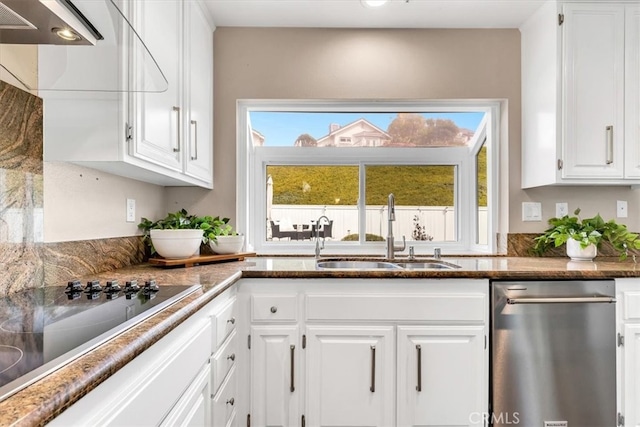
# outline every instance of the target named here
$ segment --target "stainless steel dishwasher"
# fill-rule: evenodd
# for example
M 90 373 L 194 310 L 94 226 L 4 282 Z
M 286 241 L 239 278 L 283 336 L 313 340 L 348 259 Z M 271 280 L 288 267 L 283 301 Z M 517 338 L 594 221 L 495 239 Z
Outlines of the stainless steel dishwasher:
M 611 427 L 616 425 L 616 345 L 615 322 L 615 289 L 613 280 L 588 281 L 529 281 L 509 282 L 493 281 L 492 286 L 492 316 L 491 385 L 493 426 L 548 427 Z

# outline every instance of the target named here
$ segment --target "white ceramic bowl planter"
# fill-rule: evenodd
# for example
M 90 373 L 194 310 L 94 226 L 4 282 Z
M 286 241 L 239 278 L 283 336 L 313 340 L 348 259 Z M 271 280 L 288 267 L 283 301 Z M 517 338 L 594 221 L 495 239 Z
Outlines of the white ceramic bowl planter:
M 175 259 L 187 258 L 199 255 L 199 250 L 203 235 L 203 231 L 199 229 L 153 229 L 149 231 L 152 243 L 157 253 L 164 258 Z
M 228 235 L 226 236 L 217 236 L 215 242 L 211 240 L 209 244 L 214 253 L 221 254 L 230 254 L 239 253 L 242 249 L 244 245 L 244 235 Z
M 582 249 L 580 242 L 574 239 L 569 238 L 566 243 L 566 250 L 567 254 L 572 260 L 577 261 L 592 261 L 597 255 L 597 248 L 593 243 Z

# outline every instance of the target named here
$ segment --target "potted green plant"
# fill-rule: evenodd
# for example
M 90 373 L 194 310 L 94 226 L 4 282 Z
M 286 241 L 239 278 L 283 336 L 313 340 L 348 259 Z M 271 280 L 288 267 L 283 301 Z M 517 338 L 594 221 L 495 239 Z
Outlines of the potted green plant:
M 229 223 L 229 218 L 221 218 L 218 216 L 211 218 L 210 227 L 205 233 L 205 236 L 213 252 L 220 254 L 230 254 L 240 252 L 244 244 L 244 236 L 233 229 L 233 228 Z
M 176 212 L 167 214 L 164 218 L 154 221 L 143 217 L 138 226 L 143 232 L 143 240 L 150 246 L 152 255 L 156 253 L 165 258 L 187 258 L 199 254 L 200 243 L 208 243 L 208 235 L 210 231 L 214 226 L 214 219 L 209 216 L 200 217 L 196 215 L 190 215 L 184 208 Z
M 620 254 L 620 261 L 627 258 L 629 248 L 640 249 L 640 241 L 638 234 L 629 232 L 625 225 L 616 223 L 614 220 L 606 221 L 598 214 L 591 218 L 579 219 L 580 209 L 576 209 L 573 216 L 567 215 L 561 218 L 550 218 L 549 223 L 550 227 L 541 235 L 534 238 L 535 244 L 533 252 L 539 256 L 553 247 L 557 247 L 567 244 L 567 254 L 574 260 L 591 260 L 597 255 L 597 251 L 603 241 L 607 241 Z

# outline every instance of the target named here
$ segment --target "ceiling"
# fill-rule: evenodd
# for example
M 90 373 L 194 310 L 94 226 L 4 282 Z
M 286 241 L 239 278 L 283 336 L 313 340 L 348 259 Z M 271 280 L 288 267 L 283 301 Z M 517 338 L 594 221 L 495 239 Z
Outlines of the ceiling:
M 359 0 L 204 0 L 211 11 L 216 26 L 251 27 L 381 28 L 517 28 L 544 3 L 544 0 L 392 0 L 387 4 L 378 8 L 364 7 Z

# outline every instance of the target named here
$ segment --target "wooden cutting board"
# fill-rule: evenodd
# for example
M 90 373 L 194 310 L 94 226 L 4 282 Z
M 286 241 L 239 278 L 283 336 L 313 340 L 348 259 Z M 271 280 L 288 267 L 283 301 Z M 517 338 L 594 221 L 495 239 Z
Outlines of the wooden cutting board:
M 149 263 L 152 264 L 165 267 L 177 267 L 175 266 L 191 267 L 195 265 L 228 261 L 241 261 L 248 257 L 255 256 L 256 252 L 244 252 L 242 253 L 217 255 L 204 255 L 187 258 L 177 259 L 153 258 L 149 258 Z

